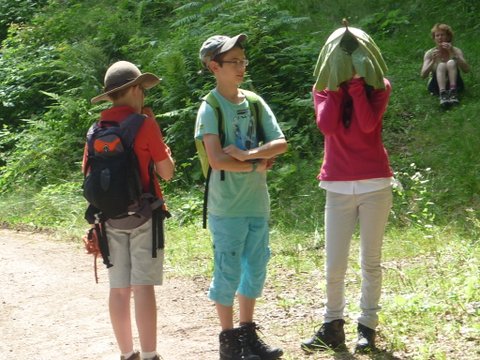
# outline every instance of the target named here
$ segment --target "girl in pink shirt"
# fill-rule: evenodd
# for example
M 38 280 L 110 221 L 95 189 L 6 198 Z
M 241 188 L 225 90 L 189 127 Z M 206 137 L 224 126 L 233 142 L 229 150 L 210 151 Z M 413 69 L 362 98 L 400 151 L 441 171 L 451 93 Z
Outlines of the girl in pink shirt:
M 315 351 L 345 346 L 344 319 L 345 298 L 344 289 L 351 239 L 358 221 L 360 231 L 361 262 L 362 276 L 360 307 L 361 313 L 358 318 L 356 351 L 370 351 L 375 349 L 375 329 L 378 323 L 379 300 L 381 291 L 381 253 L 384 231 L 392 203 L 392 175 L 387 153 L 382 142 L 382 122 L 391 91 L 390 82 L 383 77 L 384 62 L 379 51 L 376 59 L 368 59 L 375 52 L 363 50 L 368 46 L 378 50 L 369 36 L 359 29 L 345 28 L 343 32 L 339 29 L 331 35 L 324 47 L 328 47 L 328 51 L 322 51 L 316 68 L 321 67 L 319 78 L 313 90 L 313 97 L 317 125 L 324 137 L 324 159 L 319 175 L 320 187 L 326 190 L 325 223 L 326 261 L 326 302 L 323 324 L 312 338 L 301 343 L 305 351 Z M 322 73 L 323 69 L 339 72 L 334 74 Z M 331 79 L 341 79 L 336 88 Z M 328 85 L 319 88 L 325 79 L 329 79 Z M 350 37 L 345 42 L 336 35 Z M 381 66 L 367 68 L 374 63 Z M 324 59 L 321 54 L 329 54 Z

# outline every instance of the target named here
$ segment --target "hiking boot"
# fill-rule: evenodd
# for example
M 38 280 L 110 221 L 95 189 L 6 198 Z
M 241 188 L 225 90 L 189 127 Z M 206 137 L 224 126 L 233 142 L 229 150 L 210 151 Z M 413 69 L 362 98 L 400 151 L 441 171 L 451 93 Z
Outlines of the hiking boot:
M 250 349 L 253 354 L 258 356 L 262 360 L 272 360 L 279 359 L 283 354 L 283 350 L 280 348 L 273 348 L 268 345 L 258 336 L 257 331 L 260 331 L 260 329 L 256 323 L 252 322 L 253 323 L 246 323 L 241 325 L 241 329 L 243 330 L 246 337 L 248 345 Z
M 373 351 L 376 349 L 375 344 L 375 339 L 376 331 L 359 323 L 357 327 L 358 338 L 356 345 L 355 352 L 365 353 Z
M 322 351 L 330 349 L 335 349 L 345 344 L 345 340 L 344 325 L 345 321 L 342 319 L 338 319 L 328 323 L 324 323 L 312 338 L 306 341 L 302 342 L 301 346 L 303 350 L 308 351 Z
M 447 91 L 445 90 L 441 90 L 440 93 L 439 97 L 440 99 L 440 105 L 443 106 L 448 106 L 450 104 L 449 95 Z
M 137 350 L 135 353 L 130 356 L 131 357 L 126 358 L 123 356 L 122 355 L 120 360 L 141 360 L 140 354 Z
M 242 328 L 234 328 L 236 329 L 225 330 L 221 332 L 219 336 L 220 346 L 219 353 L 220 351 L 220 360 L 262 360 L 257 356 L 252 354 L 248 345 L 247 339 Z
M 452 105 L 457 105 L 459 104 L 459 100 L 457 94 L 457 90 L 454 88 L 449 90 L 449 104 Z

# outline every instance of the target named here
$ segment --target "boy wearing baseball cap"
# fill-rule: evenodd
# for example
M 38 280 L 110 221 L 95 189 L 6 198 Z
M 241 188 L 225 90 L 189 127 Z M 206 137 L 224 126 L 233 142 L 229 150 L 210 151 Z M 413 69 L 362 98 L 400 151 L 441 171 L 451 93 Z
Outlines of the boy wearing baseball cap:
M 214 272 L 208 295 L 215 303 L 222 331 L 220 337 L 220 360 L 263 360 L 280 358 L 283 354 L 282 349 L 269 347 L 257 335 L 258 327 L 253 320 L 256 299 L 261 295 L 265 283 L 267 263 L 270 257 L 269 238 L 269 198 L 266 180 L 266 173 L 273 163 L 273 158 L 287 150 L 287 143 L 274 115 L 264 100 L 257 95 L 260 111 L 257 120 L 250 110 L 248 92 L 239 88 L 243 81 L 248 63 L 243 45 L 247 37 L 243 33 L 233 37 L 217 35 L 209 38 L 202 44 L 199 55 L 204 66 L 216 77 L 216 87 L 211 92 L 219 106 L 222 115 L 223 133 L 219 133 L 219 121 L 216 110 L 206 101 L 202 102 L 197 115 L 195 139 L 203 141 L 211 171 L 208 187 L 208 222 L 213 241 L 214 255 Z M 238 300 L 240 326 L 235 327 L 233 321 L 233 306 L 235 294 Z M 261 132 L 256 123 L 260 122 Z
M 121 354 L 121 360 L 161 360 L 156 351 L 157 332 L 156 315 L 156 303 L 154 285 L 161 285 L 163 278 L 163 249 L 159 250 L 154 258 L 152 254 L 152 216 L 139 223 L 131 226 L 124 225 L 134 223 L 133 214 L 121 218 L 107 219 L 105 224 L 110 260 L 113 266 L 108 268 L 110 285 L 109 308 L 111 322 Z M 125 61 L 118 61 L 109 67 L 104 78 L 104 93 L 93 98 L 90 102 L 111 101 L 113 106 L 101 112 L 99 125 L 110 126 L 118 125 L 135 114 L 144 114 L 144 119 L 136 135 L 133 149 L 138 161 L 138 168 L 144 193 L 152 193 L 157 199 L 162 199 L 162 193 L 157 178 L 149 169 L 152 165 L 157 174 L 165 180 L 170 180 L 174 173 L 174 164 L 169 147 L 164 142 L 160 128 L 151 110 L 144 107 L 145 90 L 152 88 L 161 81 L 155 74 L 143 73 L 132 63 Z M 140 340 L 142 353 L 134 350 L 131 325 L 130 300 L 133 293 L 136 324 Z M 83 162 L 83 173 L 89 174 L 88 158 L 89 152 L 86 144 Z M 93 214 L 89 214 L 87 209 L 86 219 L 91 222 Z

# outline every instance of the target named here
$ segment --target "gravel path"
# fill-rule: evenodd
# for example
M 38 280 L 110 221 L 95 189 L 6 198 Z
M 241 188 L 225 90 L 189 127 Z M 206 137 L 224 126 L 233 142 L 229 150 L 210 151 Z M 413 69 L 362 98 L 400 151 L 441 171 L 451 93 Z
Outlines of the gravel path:
M 2 286 L 0 292 L 0 358 L 41 359 L 67 358 L 72 359 L 119 359 L 117 348 L 109 320 L 107 306 L 108 282 L 106 270 L 100 260 L 98 265 L 100 282 L 96 285 L 93 274 L 93 258 L 85 254 L 79 244 L 55 240 L 44 234 L 18 232 L 0 229 L 0 274 Z M 208 283 L 206 279 L 189 280 L 168 279 L 168 270 L 164 285 L 156 288 L 158 312 L 158 350 L 166 360 L 217 359 L 217 322 L 213 306 L 204 298 Z

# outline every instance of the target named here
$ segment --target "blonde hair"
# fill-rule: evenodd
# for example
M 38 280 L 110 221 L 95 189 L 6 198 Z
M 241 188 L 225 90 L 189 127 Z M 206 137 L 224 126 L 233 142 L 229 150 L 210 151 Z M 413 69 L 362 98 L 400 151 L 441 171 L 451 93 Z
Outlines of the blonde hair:
M 446 24 L 436 23 L 431 30 L 431 33 L 432 39 L 435 39 L 435 32 L 442 31 L 447 35 L 447 40 L 448 42 L 452 42 L 453 40 L 453 33 L 452 28 L 448 25 Z

